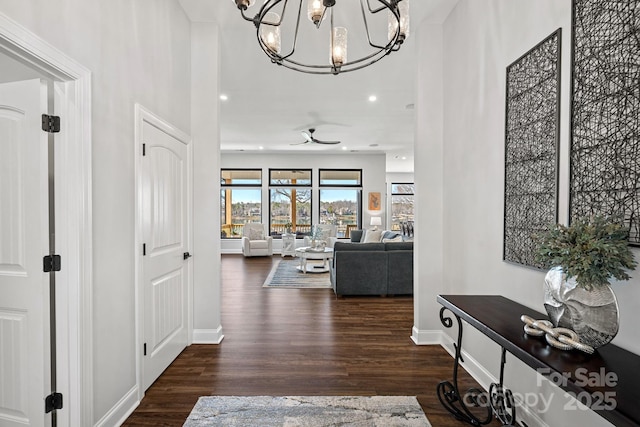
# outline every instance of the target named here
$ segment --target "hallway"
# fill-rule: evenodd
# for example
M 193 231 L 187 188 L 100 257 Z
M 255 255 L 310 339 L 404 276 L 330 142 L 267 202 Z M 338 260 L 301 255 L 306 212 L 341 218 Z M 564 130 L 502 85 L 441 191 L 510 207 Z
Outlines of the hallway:
M 439 381 L 451 378 L 453 361 L 445 350 L 438 346 L 415 346 L 410 338 L 413 321 L 413 299 L 409 297 L 346 297 L 337 299 L 331 289 L 270 289 L 261 287 L 272 266 L 272 257 L 247 258 L 237 255 L 222 255 L 222 321 L 225 337 L 221 345 L 194 345 L 187 348 L 148 390 L 141 404 L 124 425 L 129 426 L 181 426 L 200 395 L 416 395 L 433 426 L 463 426 L 440 406 L 435 391 Z M 477 386 L 464 371 L 460 373 L 464 387 Z

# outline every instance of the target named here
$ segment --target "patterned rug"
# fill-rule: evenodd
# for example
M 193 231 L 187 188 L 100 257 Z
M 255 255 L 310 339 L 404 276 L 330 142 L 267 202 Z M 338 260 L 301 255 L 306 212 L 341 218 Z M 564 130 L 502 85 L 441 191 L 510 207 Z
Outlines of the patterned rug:
M 228 426 L 292 427 L 296 426 L 313 427 L 342 426 L 365 427 L 431 427 L 415 396 L 376 396 L 364 397 L 296 396 L 278 397 L 260 396 L 248 397 L 226 396 L 207 396 L 200 397 L 183 427 Z
M 303 273 L 297 269 L 300 261 L 296 259 L 289 260 L 287 259 L 276 260 L 276 261 L 262 287 L 287 288 L 331 288 L 330 278 L 328 272 L 320 273 Z M 308 261 L 309 265 L 313 261 Z M 320 265 L 321 261 L 316 261 Z

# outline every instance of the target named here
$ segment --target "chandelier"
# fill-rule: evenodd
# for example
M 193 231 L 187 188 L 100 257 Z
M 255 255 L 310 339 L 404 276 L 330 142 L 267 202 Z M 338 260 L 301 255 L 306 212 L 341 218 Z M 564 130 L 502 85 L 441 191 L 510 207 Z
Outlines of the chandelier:
M 265 0 L 256 15 L 252 17 L 246 15 L 248 9 L 254 4 L 256 0 L 233 0 L 245 20 L 253 23 L 257 30 L 257 37 L 260 47 L 273 63 L 301 72 L 313 74 L 336 74 L 360 69 L 373 64 L 394 51 L 398 51 L 409 34 L 409 0 L 360 0 L 359 11 L 354 13 L 356 0 L 341 1 L 340 5 L 336 5 L 336 0 Z M 303 27 L 310 24 L 303 20 L 303 2 L 307 3 L 306 16 L 320 34 L 324 20 L 329 17 L 329 31 L 324 31 L 328 44 L 324 58 L 320 60 L 314 56 L 318 50 L 310 47 L 313 42 L 302 40 L 308 33 Z M 348 29 L 344 26 L 337 26 L 333 23 L 341 19 L 352 24 L 359 29 L 356 39 L 360 43 L 351 47 L 359 58 L 350 60 L 347 55 L 349 47 L 347 41 Z M 383 30 L 375 38 L 370 29 L 374 28 Z M 352 7 L 351 14 L 360 16 L 346 16 L 348 11 L 345 5 Z

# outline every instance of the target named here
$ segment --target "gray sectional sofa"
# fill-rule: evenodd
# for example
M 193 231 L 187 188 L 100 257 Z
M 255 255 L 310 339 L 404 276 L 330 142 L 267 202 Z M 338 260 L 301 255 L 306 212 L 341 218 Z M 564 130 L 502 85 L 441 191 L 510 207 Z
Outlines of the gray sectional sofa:
M 338 296 L 349 295 L 403 295 L 413 294 L 413 242 L 361 243 L 337 241 L 334 246 L 334 256 L 330 266 L 331 281 L 334 291 Z

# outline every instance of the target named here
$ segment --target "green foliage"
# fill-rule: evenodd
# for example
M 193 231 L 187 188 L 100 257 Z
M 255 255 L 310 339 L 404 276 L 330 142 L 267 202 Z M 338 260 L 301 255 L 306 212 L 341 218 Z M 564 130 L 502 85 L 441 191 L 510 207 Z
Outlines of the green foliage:
M 634 270 L 637 264 L 628 245 L 628 232 L 621 224 L 601 216 L 576 220 L 569 226 L 557 224 L 550 227 L 547 232 L 537 238 L 539 245 L 536 260 L 549 267 L 560 266 L 568 277 L 575 277 L 578 285 L 588 290 L 595 286 L 607 285 L 612 277 L 618 280 L 626 280 L 630 278 L 626 270 Z

